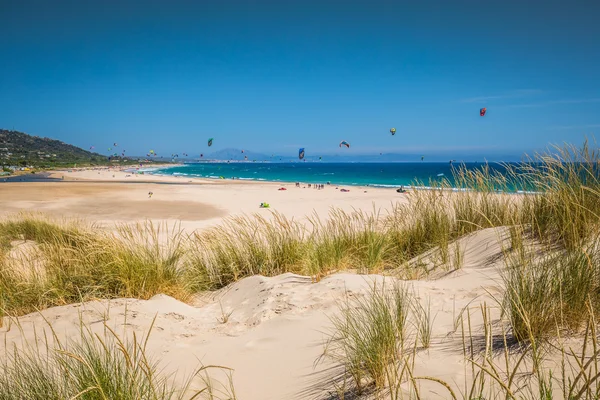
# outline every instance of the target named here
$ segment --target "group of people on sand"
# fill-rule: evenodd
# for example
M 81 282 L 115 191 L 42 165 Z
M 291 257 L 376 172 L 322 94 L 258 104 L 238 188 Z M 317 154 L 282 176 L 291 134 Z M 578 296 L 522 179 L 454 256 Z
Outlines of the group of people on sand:
M 324 184 L 314 184 L 308 183 L 307 186 L 301 186 L 301 183 L 296 181 L 295 186 L 299 188 L 300 187 L 306 188 L 306 187 L 315 189 L 320 190 L 324 189 L 326 185 Z M 330 185 L 330 182 L 327 182 L 327 185 Z

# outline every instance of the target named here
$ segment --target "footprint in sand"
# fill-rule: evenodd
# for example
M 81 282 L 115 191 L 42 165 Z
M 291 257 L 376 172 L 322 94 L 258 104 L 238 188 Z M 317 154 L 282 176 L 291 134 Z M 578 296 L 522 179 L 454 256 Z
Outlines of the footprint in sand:
M 177 313 L 171 312 L 166 314 L 165 315 L 165 316 L 175 320 L 180 321 L 184 320 L 186 318 L 182 315 Z

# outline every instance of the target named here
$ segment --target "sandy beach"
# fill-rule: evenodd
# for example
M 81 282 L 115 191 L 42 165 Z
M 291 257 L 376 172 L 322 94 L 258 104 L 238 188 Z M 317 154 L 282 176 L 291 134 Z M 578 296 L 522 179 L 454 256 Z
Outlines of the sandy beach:
M 60 171 L 52 173 L 51 177 L 60 179 L 64 176 L 64 182 L 15 182 L 0 184 L 1 213 L 5 215 L 21 211 L 38 211 L 52 216 L 85 218 L 108 226 L 117 222 L 136 221 L 147 219 L 170 223 L 181 222 L 181 226 L 188 230 L 192 230 L 216 224 L 224 217 L 232 215 L 260 213 L 268 217 L 274 211 L 290 217 L 303 218 L 315 213 L 321 217 L 326 217 L 331 207 L 338 207 L 346 210 L 359 209 L 370 211 L 375 209 L 389 209 L 392 203 L 404 200 L 406 195 L 398 193 L 394 190 L 368 187 L 347 187 L 351 192 L 340 192 L 341 186 L 326 186 L 320 191 L 303 184 L 299 189 L 292 183 L 274 183 L 205 179 L 186 179 L 175 177 L 149 175 L 137 175 L 115 169 Z M 258 206 L 265 201 L 270 204 L 270 209 L 262 209 Z M 150 199 L 148 192 L 154 193 Z

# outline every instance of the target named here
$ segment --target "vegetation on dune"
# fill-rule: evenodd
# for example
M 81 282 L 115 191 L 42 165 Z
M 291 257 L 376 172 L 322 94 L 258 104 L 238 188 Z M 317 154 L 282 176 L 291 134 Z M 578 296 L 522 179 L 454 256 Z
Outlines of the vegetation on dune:
M 33 241 L 38 245 L 35 250 L 42 272 L 22 283 L 19 297 L 37 298 L 34 307 L 39 308 L 94 297 L 132 296 L 146 298 L 162 291 L 184 300 L 198 290 L 217 289 L 246 276 L 257 274 L 271 276 L 287 272 L 306 274 L 318 279 L 334 271 L 348 269 L 366 273 L 392 271 L 400 277 L 415 278 L 431 272 L 409 262 L 430 250 L 435 249 L 435 265 L 447 268 L 460 268 L 462 256 L 455 240 L 482 228 L 509 226 L 515 245 L 525 237 L 532 238 L 556 252 L 586 252 L 590 238 L 597 234 L 600 200 L 599 155 L 586 145 L 579 149 L 566 147 L 557 152 L 536 156 L 535 160 L 509 170 L 510 179 L 493 174 L 485 167 L 477 171 L 457 170 L 455 180 L 473 191 L 453 192 L 444 187 L 411 192 L 406 203 L 396 203 L 388 213 L 333 210 L 325 222 L 317 216 L 310 217 L 307 224 L 275 213 L 269 218 L 260 215 L 230 217 L 217 227 L 185 237 L 179 229 L 168 231 L 149 223 L 118 227 L 117 233 L 106 233 L 80 222 L 58 223 L 31 216 L 13 218 L 0 222 L 0 247 L 6 252 L 13 240 Z M 519 195 L 497 194 L 498 187 L 519 180 L 525 185 L 543 187 L 544 191 Z M 13 298 L 3 290 L 4 310 L 25 312 L 32 309 L 25 306 L 30 300 Z M 19 279 L 6 257 L 2 264 L 3 282 Z M 527 262 L 527 257 L 510 257 L 511 264 Z M 45 294 L 25 296 L 29 291 Z
M 146 299 L 160 293 L 165 293 L 184 301 L 188 300 L 191 293 L 185 280 L 180 265 L 183 255 L 183 238 L 179 229 L 174 233 L 164 226 L 155 226 L 150 223 L 119 227 L 115 233 L 109 233 L 81 223 L 65 223 L 47 220 L 35 215 L 23 215 L 0 223 L 0 242 L 31 240 L 38 246 L 28 248 L 24 254 L 8 257 L 6 252 L 0 260 L 0 313 L 11 315 L 20 315 L 49 307 L 100 298 L 132 297 Z M 26 268 L 23 264 L 29 264 L 34 260 L 35 268 Z
M 343 366 L 345 387 L 338 389 L 338 396 L 348 395 L 350 391 L 358 395 L 371 391 L 380 392 L 387 388 L 393 391 L 389 393 L 392 398 L 399 398 L 399 384 L 408 378 L 408 366 L 417 350 L 429 347 L 433 320 L 427 307 L 421 304 L 416 295 L 407 287 L 396 283 L 387 289 L 385 282 L 381 284 L 374 283 L 368 295 L 364 297 L 346 298 L 340 307 L 340 313 L 332 318 L 333 328 L 322 359 L 330 359 Z M 402 364 L 404 368 L 397 369 Z
M 438 244 L 445 244 L 444 235 L 452 238 L 487 227 L 508 225 L 510 246 L 504 249 L 505 268 L 503 275 L 505 290 L 502 298 L 497 299 L 502 319 L 493 323 L 487 305 L 481 307 L 484 336 L 482 341 L 472 329 L 469 307 L 461 313 L 457 326 L 461 327 L 465 362 L 471 366 L 459 395 L 465 399 L 497 398 L 516 399 L 596 399 L 600 397 L 600 351 L 597 340 L 597 322 L 600 300 L 600 154 L 586 144 L 581 148 L 566 146 L 533 158 L 520 166 L 507 167 L 510 176 L 491 175 L 486 168 L 476 171 L 458 170 L 455 179 L 471 191 L 447 197 L 448 213 L 440 220 L 434 207 L 426 206 L 427 214 L 438 221 Z M 397 288 L 386 291 L 374 290 L 365 298 L 340 306 L 341 317 L 334 318 L 334 329 L 325 353 L 345 367 L 344 386 L 333 385 L 338 399 L 352 397 L 371 385 L 375 398 L 419 398 L 423 380 L 435 384 L 449 398 L 457 399 L 456 382 L 447 382 L 436 378 L 415 376 L 412 361 L 417 351 L 417 337 L 428 330 L 413 325 L 414 345 L 385 352 L 382 343 L 397 343 L 405 334 L 392 329 Z M 498 190 L 507 191 L 508 187 L 531 191 L 519 196 L 497 194 Z M 381 354 L 388 354 L 376 373 L 368 372 L 372 361 L 382 359 Z M 477 340 L 485 345 L 482 349 L 473 343 Z M 375 330 L 358 329 L 354 327 L 367 327 Z
M 432 337 L 431 333 L 435 320 L 428 311 L 428 303 L 418 299 L 408 287 L 397 283 L 390 285 L 385 282 L 373 284 L 371 290 L 363 296 L 348 297 L 339 307 L 339 313 L 332 316 L 332 327 L 322 355 L 317 361 L 330 360 L 342 367 L 341 373 L 328 379 L 331 399 L 425 399 L 425 390 L 431 390 L 439 398 L 474 400 L 479 399 L 546 400 L 558 398 L 594 400 L 600 397 L 600 348 L 598 342 L 597 321 L 589 301 L 584 306 L 589 312 L 586 320 L 581 321 L 583 328 L 582 335 L 576 338 L 577 346 L 562 336 L 551 343 L 532 336 L 524 343 L 515 343 L 510 321 L 493 322 L 490 308 L 485 302 L 475 311 L 468 307 L 462 311 L 455 322 L 464 359 L 464 382 L 448 381 L 435 377 L 418 375 L 415 362 L 420 352 L 426 351 L 430 344 L 447 347 L 447 337 Z M 526 332 L 534 332 L 537 321 L 525 319 L 523 327 Z M 474 326 L 473 319 L 479 312 L 483 326 Z M 424 383 L 430 384 L 426 389 Z
M 102 333 L 98 334 L 82 324 L 78 336 L 62 343 L 53 330 L 52 337 L 37 338 L 34 343 L 25 343 L 21 346 L 6 350 L 5 358 L 0 363 L 0 398 L 6 400 L 62 400 L 67 399 L 100 400 L 116 399 L 125 400 L 165 400 L 188 399 L 235 400 L 235 393 L 230 381 L 227 385 L 220 384 L 211 378 L 211 370 L 228 370 L 218 366 L 201 366 L 190 376 L 183 380 L 183 385 L 176 385 L 174 381 L 175 377 L 164 372 L 158 362 L 147 355 L 147 346 L 153 324 L 148 334 L 139 338 L 135 334 L 130 338 L 123 338 L 105 324 Z M 195 388 L 192 379 L 198 375 L 202 384 L 200 388 Z

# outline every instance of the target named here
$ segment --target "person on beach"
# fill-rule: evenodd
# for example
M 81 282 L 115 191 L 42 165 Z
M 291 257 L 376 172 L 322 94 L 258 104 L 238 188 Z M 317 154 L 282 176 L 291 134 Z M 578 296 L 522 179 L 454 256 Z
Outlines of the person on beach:
M 151 192 L 150 190 L 148 193 L 148 198 L 151 198 L 153 194 L 152 190 Z

